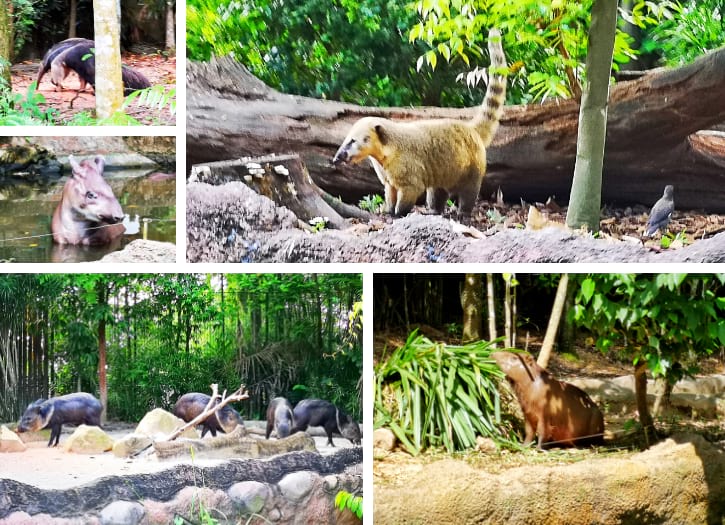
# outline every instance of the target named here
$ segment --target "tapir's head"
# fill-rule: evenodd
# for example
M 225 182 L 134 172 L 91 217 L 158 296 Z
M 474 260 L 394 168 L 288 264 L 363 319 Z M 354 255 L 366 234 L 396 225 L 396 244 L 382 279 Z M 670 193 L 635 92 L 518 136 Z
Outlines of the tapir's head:
M 381 118 L 369 117 L 364 117 L 356 122 L 352 127 L 341 145 L 337 151 L 332 161 L 335 166 L 341 163 L 351 163 L 356 164 L 370 156 L 375 158 L 382 163 L 385 156 L 384 153 L 385 145 L 389 138 L 386 131 L 386 123 L 391 122 Z
M 72 155 L 68 157 L 72 168 L 72 174 L 63 190 L 63 200 L 68 199 L 72 207 L 73 212 L 78 218 L 92 222 L 112 224 L 122 222 L 124 215 L 123 211 L 110 186 L 103 178 L 103 172 L 105 165 L 105 160 L 99 156 L 95 157 L 93 161 L 83 159 L 79 164 Z

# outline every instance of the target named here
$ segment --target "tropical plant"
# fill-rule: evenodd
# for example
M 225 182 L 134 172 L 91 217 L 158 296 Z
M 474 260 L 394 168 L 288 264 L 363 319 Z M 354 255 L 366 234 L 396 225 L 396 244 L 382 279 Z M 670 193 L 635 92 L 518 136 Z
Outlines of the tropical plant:
M 413 330 L 404 345 L 395 350 L 376 367 L 375 414 L 374 427 L 388 426 L 409 453 L 416 455 L 426 448 L 443 446 L 448 452 L 474 447 L 478 436 L 502 438 L 499 394 L 496 387 L 503 374 L 489 355 L 495 350 L 491 342 L 481 341 L 460 346 L 435 343 Z

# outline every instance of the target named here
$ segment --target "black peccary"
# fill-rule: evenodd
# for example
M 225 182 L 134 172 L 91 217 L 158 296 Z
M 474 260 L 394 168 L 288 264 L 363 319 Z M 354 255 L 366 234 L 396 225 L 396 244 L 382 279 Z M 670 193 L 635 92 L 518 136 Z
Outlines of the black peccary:
M 285 398 L 281 397 L 277 397 L 271 400 L 266 413 L 267 424 L 266 429 L 266 439 L 270 439 L 269 438 L 273 428 L 278 438 L 284 438 L 289 436 L 294 425 L 294 418 L 292 404 Z
M 306 399 L 299 402 L 295 407 L 293 413 L 295 423 L 290 433 L 306 430 L 308 426 L 323 426 L 328 438 L 328 445 L 333 446 L 332 433 L 339 433 L 356 445 L 361 444 L 362 435 L 359 425 L 353 420 L 351 416 L 328 401 L 317 399 Z
M 243 420 L 239 413 L 227 405 L 199 424 L 203 427 L 201 438 L 210 431 L 214 438 L 217 432 L 228 433 L 234 430 L 237 425 L 244 425 Z M 189 422 L 202 413 L 209 402 L 211 396 L 201 393 L 188 393 L 181 396 L 177 401 L 173 410 L 173 414 L 185 421 Z
M 93 41 L 89 43 L 80 43 L 65 50 L 56 60 L 61 60 L 64 66 L 73 70 L 77 73 L 81 80 L 91 84 L 95 88 L 95 58 L 91 50 L 95 45 Z M 134 91 L 147 88 L 151 86 L 150 82 L 142 73 L 122 64 L 122 79 L 124 87 L 124 94 L 127 95 Z
M 17 429 L 19 433 L 30 431 L 37 431 L 49 427 L 51 428 L 51 434 L 48 446 L 58 446 L 62 425 L 66 423 L 77 425 L 84 424 L 100 427 L 100 418 L 102 407 L 101 402 L 89 393 L 74 393 L 52 398 L 47 400 L 39 399 L 28 406 L 23 414 Z
M 82 38 L 71 38 L 55 44 L 45 53 L 39 67 L 36 83 L 36 89 L 38 89 L 42 78 L 51 68 L 51 66 L 56 57 L 68 49 L 78 44 L 90 44 L 93 48 L 93 40 Z

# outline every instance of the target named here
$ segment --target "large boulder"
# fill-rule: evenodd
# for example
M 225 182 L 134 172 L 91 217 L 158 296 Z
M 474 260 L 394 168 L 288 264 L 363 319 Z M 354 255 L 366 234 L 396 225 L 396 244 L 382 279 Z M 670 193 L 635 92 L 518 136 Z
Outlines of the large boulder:
M 125 436 L 117 440 L 114 444 L 112 450 L 113 454 L 117 457 L 128 457 L 147 448 L 152 445 L 152 440 L 146 435 L 133 433 Z
M 114 440 L 109 436 L 100 428 L 96 426 L 80 425 L 62 446 L 66 452 L 86 454 L 95 454 L 104 452 L 110 450 L 113 446 Z
M 16 433 L 12 432 L 7 426 L 3 425 L 0 428 L 0 452 L 22 452 L 26 450 L 26 446 Z
M 443 460 L 411 470 L 405 478 L 399 478 L 395 484 L 378 484 L 375 491 L 374 519 L 375 523 L 427 523 L 450 524 L 468 523 L 491 524 L 505 523 L 513 525 L 536 523 L 543 525 L 620 525 L 648 523 L 719 523 L 725 512 L 725 452 L 697 435 L 677 435 L 645 451 L 628 457 L 602 457 L 563 466 L 544 466 L 536 465 L 514 468 L 500 474 L 491 474 L 458 460 Z
M 145 415 L 136 428 L 134 433 L 147 436 L 155 441 L 164 439 L 170 434 L 185 424 L 183 420 L 160 408 L 156 408 Z M 181 434 L 182 437 L 191 438 L 199 438 L 198 433 L 194 428 L 190 427 Z

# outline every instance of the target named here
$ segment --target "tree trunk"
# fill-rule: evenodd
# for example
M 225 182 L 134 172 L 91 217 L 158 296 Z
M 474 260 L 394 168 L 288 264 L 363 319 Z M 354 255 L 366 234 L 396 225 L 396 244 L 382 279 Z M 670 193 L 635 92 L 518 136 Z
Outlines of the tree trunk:
M 639 416 L 640 423 L 643 429 L 645 444 L 647 448 L 655 441 L 656 437 L 654 430 L 654 424 L 648 408 L 647 397 L 647 380 L 646 375 L 647 365 L 646 361 L 642 360 L 635 366 L 635 371 L 634 375 L 635 381 L 635 392 L 637 408 Z
M 175 2 L 167 0 L 166 4 L 165 31 L 165 47 L 167 51 L 174 51 L 176 47 L 175 44 Z
M 118 0 L 93 0 L 95 47 L 95 80 L 96 116 L 101 119 L 109 117 L 119 110 L 123 101 L 123 85 L 121 72 L 119 6 Z
M 101 417 L 101 425 L 105 424 L 107 417 L 107 372 L 106 368 L 107 358 L 106 329 L 106 320 L 103 315 L 99 320 L 98 325 L 98 344 L 99 352 L 98 367 L 99 387 L 100 401 L 102 406 Z M 96 285 L 97 289 L 98 305 L 102 307 L 107 305 L 108 290 L 104 281 L 99 280 Z
M 725 185 L 722 178 L 725 161 L 725 134 L 696 132 L 725 121 L 725 97 L 720 96 L 725 80 L 725 47 L 678 69 L 657 69 L 636 80 L 615 84 L 610 93 L 602 193 L 604 202 L 615 205 L 651 204 L 660 197 L 665 184 L 675 184 L 679 209 L 699 208 L 709 212 L 725 212 Z M 296 153 L 301 156 L 316 184 L 332 195 L 356 203 L 364 196 L 384 190 L 373 170 L 365 163 L 359 166 L 333 167 L 330 161 L 353 122 L 368 114 L 404 120 L 439 117 L 471 118 L 478 109 L 406 108 L 371 108 L 282 94 L 268 87 L 228 56 L 208 63 L 189 63 L 187 69 L 187 165 L 250 156 Z M 506 200 L 513 201 L 543 202 L 552 195 L 560 202 L 568 200 L 575 160 L 579 105 L 574 101 L 555 100 L 544 105 L 506 106 L 500 128 L 488 152 L 488 167 L 481 194 L 485 199 L 500 187 Z
M 462 341 L 467 342 L 480 340 L 483 338 L 482 331 L 483 291 L 482 274 L 465 274 L 463 289 L 461 295 L 461 303 L 463 310 L 463 326 Z
M 558 285 L 554 303 L 544 339 L 537 361 L 542 368 L 547 368 L 555 341 L 562 314 L 566 302 L 568 285 L 568 274 L 562 274 Z
M 487 304 L 488 316 L 489 338 L 493 342 L 497 337 L 495 307 L 494 287 L 493 274 L 486 274 L 487 286 Z M 493 347 L 494 348 L 498 347 L 494 342 Z
M 579 116 L 579 130 L 577 140 L 577 150 L 572 187 L 566 222 L 569 227 L 577 229 L 584 225 L 591 231 L 599 231 L 599 222 L 601 203 L 601 186 L 607 123 L 607 105 L 617 17 L 617 0 L 595 0 L 592 10 L 586 68 L 588 78 L 583 93 Z
M 69 13 L 69 17 L 68 38 L 76 38 L 77 13 L 77 0 L 70 0 Z
M 0 85 L 3 84 L 2 80 L 6 81 L 8 88 L 11 84 L 10 67 L 13 56 L 13 37 L 14 33 L 13 22 L 13 7 L 12 0 L 0 0 Z

